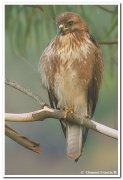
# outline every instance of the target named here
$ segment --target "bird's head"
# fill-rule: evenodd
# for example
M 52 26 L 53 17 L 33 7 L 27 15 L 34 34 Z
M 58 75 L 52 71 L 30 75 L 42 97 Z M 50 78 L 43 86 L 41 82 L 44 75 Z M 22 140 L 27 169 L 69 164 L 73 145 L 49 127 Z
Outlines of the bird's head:
M 84 20 L 78 15 L 72 12 L 66 12 L 64 13 L 63 13 L 56 18 L 56 24 L 57 24 L 60 35 L 65 35 L 69 33 L 71 33 L 77 31 L 88 31 L 88 28 Z

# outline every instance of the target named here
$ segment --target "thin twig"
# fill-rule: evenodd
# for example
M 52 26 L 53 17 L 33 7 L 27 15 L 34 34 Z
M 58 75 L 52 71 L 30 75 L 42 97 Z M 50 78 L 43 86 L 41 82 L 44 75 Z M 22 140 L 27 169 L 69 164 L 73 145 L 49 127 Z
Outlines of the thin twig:
M 38 95 L 34 93 L 29 89 L 27 89 L 23 87 L 16 82 L 8 79 L 5 80 L 6 85 L 8 85 L 18 90 L 31 97 L 42 106 L 40 107 L 43 108 L 45 104 L 44 102 L 43 104 L 41 97 Z
M 102 45 L 117 45 L 118 43 L 118 41 L 99 41 L 99 44 Z
M 113 13 L 113 10 L 108 9 L 101 5 L 96 5 L 96 6 L 105 11 L 109 13 Z
M 46 118 L 50 118 L 61 119 L 62 121 L 68 121 L 68 120 L 77 124 L 87 127 L 93 130 L 108 136 L 113 138 L 118 139 L 118 131 L 96 122 L 94 120 L 88 119 L 83 119 L 85 120 L 78 119 L 78 118 L 75 113 L 69 113 L 67 117 L 67 120 L 65 119 L 64 118 L 64 113 L 66 112 L 50 108 L 46 106 L 42 109 L 37 111 L 26 113 L 20 114 L 16 114 L 6 113 L 5 116 L 6 121 L 17 122 L 27 122 L 38 121 L 42 121 L 46 119 Z
M 5 125 L 5 134 L 10 138 L 19 144 L 30 150 L 31 150 L 37 153 L 40 153 L 40 149 L 39 144 L 34 142 L 20 134 L 11 128 L 9 126 Z
M 43 12 L 44 12 L 43 7 L 42 5 L 24 5 L 30 7 L 37 8 Z

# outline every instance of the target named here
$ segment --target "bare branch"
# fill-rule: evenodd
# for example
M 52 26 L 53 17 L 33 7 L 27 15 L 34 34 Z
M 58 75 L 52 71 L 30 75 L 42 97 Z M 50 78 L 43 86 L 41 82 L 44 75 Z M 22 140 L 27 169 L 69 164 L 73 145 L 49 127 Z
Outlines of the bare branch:
M 34 99 L 40 104 L 42 109 L 37 111 L 26 113 L 18 114 L 6 113 L 5 116 L 6 121 L 17 122 L 27 122 L 38 121 L 42 121 L 48 118 L 53 118 L 64 121 L 70 121 L 75 123 L 89 128 L 93 130 L 115 139 L 118 139 L 118 131 L 96 122 L 94 120 L 86 119 L 82 120 L 77 118 L 75 113 L 69 113 L 66 120 L 64 117 L 65 112 L 55 109 L 50 108 L 44 103 L 42 101 L 41 97 L 33 93 L 32 92 L 30 89 L 26 89 L 21 86 L 13 81 L 9 80 L 6 80 L 6 84 L 26 94 Z M 38 153 L 40 152 L 39 144 L 36 143 L 30 140 L 12 129 L 6 125 L 5 129 L 6 133 L 6 135 L 12 139 L 16 142 L 25 147 L 27 147 L 26 148 Z
M 37 153 L 40 153 L 40 149 L 39 144 L 36 143 L 25 137 L 17 132 L 11 128 L 9 126 L 5 125 L 5 134 L 10 138 L 19 144 L 30 150 L 31 150 Z
M 29 7 L 37 8 L 43 12 L 44 12 L 43 7 L 42 5 L 23 5 Z
M 108 9 L 101 5 L 96 5 L 96 6 L 105 11 L 109 13 L 113 13 L 113 10 Z
M 27 89 L 18 84 L 18 83 L 8 79 L 5 80 L 6 85 L 8 85 L 18 90 L 31 97 L 42 106 L 40 107 L 43 108 L 45 104 L 44 102 L 43 104 L 41 97 L 38 95 L 34 93 L 29 89 Z
M 102 45 L 117 45 L 118 43 L 117 39 L 116 41 L 99 41 L 99 44 Z
M 82 120 L 77 118 L 75 113 L 69 113 L 66 120 L 64 117 L 64 111 L 56 110 L 57 109 L 52 109 L 46 106 L 44 106 L 44 108 L 40 110 L 32 112 L 20 114 L 14 114 L 6 113 L 5 116 L 6 121 L 17 122 L 27 122 L 38 121 L 42 121 L 47 118 L 51 118 L 60 119 L 63 121 L 70 121 L 75 123 L 89 128 L 93 130 L 103 134 L 110 137 L 117 139 L 118 139 L 118 131 L 96 122 L 94 120 L 86 119 Z

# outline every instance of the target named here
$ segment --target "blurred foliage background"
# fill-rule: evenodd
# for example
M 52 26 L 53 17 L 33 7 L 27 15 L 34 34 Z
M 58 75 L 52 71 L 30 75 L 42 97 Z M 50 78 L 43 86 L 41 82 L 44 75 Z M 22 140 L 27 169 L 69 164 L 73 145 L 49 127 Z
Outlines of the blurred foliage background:
M 16 81 L 25 87 L 29 88 L 41 96 L 46 103 L 49 103 L 46 89 L 42 86 L 38 72 L 38 64 L 40 56 L 49 42 L 55 35 L 57 31 L 54 18 L 62 12 L 69 11 L 75 12 L 82 16 L 87 21 L 90 32 L 98 41 L 117 41 L 118 37 L 118 5 L 105 5 L 101 6 L 95 5 L 42 5 L 31 6 L 33 5 L 6 5 L 5 8 L 5 77 Z M 69 159 L 66 155 L 66 149 L 65 141 L 59 122 L 56 120 L 47 120 L 43 122 L 27 123 L 6 123 L 31 139 L 40 143 L 42 152 L 38 155 L 26 149 L 12 141 L 7 136 L 6 140 L 5 151 L 6 151 L 5 158 L 5 175 L 53 175 L 76 174 L 80 175 L 82 171 L 96 171 L 100 170 L 105 171 L 118 171 L 118 150 L 117 141 L 97 133 L 90 130 L 84 150 L 82 158 L 76 163 Z M 104 76 L 99 99 L 95 114 L 95 119 L 105 125 L 117 129 L 118 115 L 117 103 L 118 99 L 118 48 L 117 44 L 110 45 L 108 44 L 101 45 L 103 53 L 105 69 Z M 29 97 L 12 88 L 7 86 L 5 89 L 5 108 L 6 112 L 16 113 L 27 112 L 39 109 L 41 107 Z

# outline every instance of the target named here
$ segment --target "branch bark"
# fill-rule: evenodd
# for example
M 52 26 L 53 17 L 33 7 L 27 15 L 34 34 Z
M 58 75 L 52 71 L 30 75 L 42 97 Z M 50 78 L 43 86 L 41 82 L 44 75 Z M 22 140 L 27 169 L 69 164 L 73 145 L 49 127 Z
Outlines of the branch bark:
M 64 117 L 64 113 L 66 112 L 50 108 L 46 106 L 44 106 L 44 108 L 40 110 L 32 112 L 27 113 L 17 114 L 6 113 L 5 116 L 6 121 L 17 122 L 29 122 L 38 121 L 42 121 L 48 118 L 62 119 L 60 120 L 65 121 L 70 121 L 77 124 L 87 127 L 93 130 L 115 139 L 118 139 L 118 131 L 114 129 L 110 128 L 95 121 L 91 119 L 84 119 L 82 122 L 82 120 L 77 118 L 75 113 L 69 113 L 66 120 Z
M 5 125 L 5 134 L 10 138 L 19 144 L 30 150 L 31 150 L 37 153 L 40 153 L 40 148 L 38 143 L 36 143 L 25 137 L 11 128 L 9 126 Z

